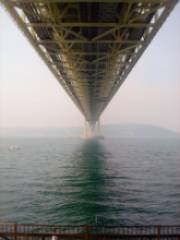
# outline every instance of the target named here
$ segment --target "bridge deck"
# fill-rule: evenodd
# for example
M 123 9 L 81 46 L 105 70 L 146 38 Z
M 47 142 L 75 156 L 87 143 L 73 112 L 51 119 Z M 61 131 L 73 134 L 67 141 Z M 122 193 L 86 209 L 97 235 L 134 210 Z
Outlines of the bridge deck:
M 20 224 L 0 224 L 0 238 L 7 240 L 23 240 L 27 239 L 38 240 L 48 240 L 53 238 L 54 239 L 148 239 L 146 240 L 153 239 L 159 240 L 161 239 L 172 240 L 170 239 L 176 240 L 180 240 L 180 226 L 89 226 L 67 225 L 42 225 Z
M 176 4 L 177 0 L 95 0 L 83 0 L 79 1 L 71 0 L 0 0 L 18 24 L 31 43 L 69 95 L 89 122 L 96 122 L 100 115 L 119 88 L 158 30 Z

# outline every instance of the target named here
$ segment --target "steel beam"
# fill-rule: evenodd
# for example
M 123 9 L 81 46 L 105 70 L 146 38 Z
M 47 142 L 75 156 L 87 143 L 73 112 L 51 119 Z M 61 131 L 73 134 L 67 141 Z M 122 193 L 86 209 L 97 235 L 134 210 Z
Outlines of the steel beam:
M 16 3 L 33 3 L 31 2 L 36 3 L 77 3 L 81 2 L 88 3 L 96 3 L 100 2 L 107 3 L 140 3 L 138 2 L 145 3 L 150 3 L 148 2 L 155 3 L 164 3 L 168 1 L 169 0 L 79 0 L 81 1 L 75 0 L 11 0 L 11 2 Z
M 122 24 L 115 22 L 117 23 L 95 22 L 60 22 L 59 24 L 51 23 L 52 22 L 46 23 L 36 23 L 32 22 L 34 23 L 25 23 L 27 26 L 39 28 L 45 27 L 66 28 L 78 27 L 87 28 L 123 28 L 137 28 L 148 27 L 153 26 L 153 24 L 145 23 L 132 23 Z

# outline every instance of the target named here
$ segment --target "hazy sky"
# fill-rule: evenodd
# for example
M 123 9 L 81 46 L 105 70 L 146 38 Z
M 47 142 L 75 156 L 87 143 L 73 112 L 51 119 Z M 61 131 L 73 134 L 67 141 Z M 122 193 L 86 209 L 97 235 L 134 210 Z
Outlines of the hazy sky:
M 70 99 L 28 42 L 16 25 L 1 6 L 0 11 L 1 32 L 0 43 L 0 128 L 5 127 L 21 127 L 25 128 L 44 127 L 82 126 L 84 119 Z M 100 121 L 104 124 L 111 123 L 146 123 L 160 126 L 175 130 L 180 132 L 180 4 L 178 4 L 141 58 L 103 114 Z

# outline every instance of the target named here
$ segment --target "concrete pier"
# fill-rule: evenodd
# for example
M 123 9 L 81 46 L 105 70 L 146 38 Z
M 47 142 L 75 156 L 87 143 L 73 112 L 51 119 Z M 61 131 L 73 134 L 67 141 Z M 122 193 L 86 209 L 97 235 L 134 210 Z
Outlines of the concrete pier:
M 98 118 L 98 121 L 94 122 L 90 122 L 85 120 L 84 129 L 84 138 L 88 139 L 89 138 L 97 138 L 101 136 L 100 124 L 100 120 Z

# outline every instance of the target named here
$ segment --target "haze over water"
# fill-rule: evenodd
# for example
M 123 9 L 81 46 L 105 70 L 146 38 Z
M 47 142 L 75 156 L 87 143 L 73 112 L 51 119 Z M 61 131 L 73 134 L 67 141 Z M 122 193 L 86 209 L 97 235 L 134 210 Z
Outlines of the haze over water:
M 177 139 L 142 139 L 129 138 L 119 139 L 107 139 L 100 141 L 83 141 L 78 139 L 38 138 L 9 138 L 0 140 L 0 217 L 1 222 L 35 223 L 84 224 L 149 224 L 178 224 L 180 220 L 180 141 Z

